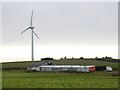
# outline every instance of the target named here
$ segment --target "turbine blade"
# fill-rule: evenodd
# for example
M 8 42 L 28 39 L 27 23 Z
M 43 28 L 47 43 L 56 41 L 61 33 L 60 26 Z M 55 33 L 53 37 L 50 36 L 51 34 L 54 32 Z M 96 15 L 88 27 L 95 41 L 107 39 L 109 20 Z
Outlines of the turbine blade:
M 33 30 L 34 35 L 39 39 L 39 38 L 35 32 Z
M 29 26 L 28 28 L 21 32 L 21 34 L 22 34 L 29 29 L 31 28 Z
M 33 11 L 32 9 L 31 18 L 30 26 L 32 26 L 32 21 L 33 15 Z

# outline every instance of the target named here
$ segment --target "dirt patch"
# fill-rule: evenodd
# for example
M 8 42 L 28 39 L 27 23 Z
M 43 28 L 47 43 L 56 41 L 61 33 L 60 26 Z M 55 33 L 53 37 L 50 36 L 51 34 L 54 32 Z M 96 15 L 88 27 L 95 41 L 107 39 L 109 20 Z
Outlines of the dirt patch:
M 120 71 L 113 71 L 112 74 L 112 76 L 120 76 Z

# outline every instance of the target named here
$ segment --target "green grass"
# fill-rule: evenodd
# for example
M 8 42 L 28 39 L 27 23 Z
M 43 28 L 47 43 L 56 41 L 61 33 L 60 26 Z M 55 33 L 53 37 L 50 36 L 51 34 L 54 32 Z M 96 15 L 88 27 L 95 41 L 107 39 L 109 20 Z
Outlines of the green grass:
M 27 73 L 23 71 L 17 70 L 3 70 L 2 76 L 2 87 L 5 88 L 117 88 L 118 86 L 118 78 L 117 76 L 113 77 L 111 72 L 100 72 L 82 73 L 62 73 L 38 72 Z M 113 66 L 111 67 L 115 70 L 118 69 L 118 63 L 114 62 L 101 61 L 93 60 L 54 60 L 50 62 L 54 62 L 52 63 L 59 65 L 65 64 L 64 65 L 70 64 L 79 65 L 88 65 L 105 66 Z M 4 63 L 2 64 L 3 68 L 25 68 L 31 65 L 32 63 L 32 61 L 26 61 L 24 62 L 18 62 Z M 46 60 L 44 61 L 36 61 L 39 62 L 47 62 Z
M 0 90 L 2 87 L 2 70 L 0 70 Z
M 118 86 L 118 77 L 113 77 L 111 73 L 109 72 L 99 72 L 83 73 L 58 73 L 42 72 L 38 72 L 26 73 L 23 71 L 19 71 L 9 70 L 11 71 L 4 70 L 3 73 L 3 80 L 2 84 L 3 88 L 117 88 Z

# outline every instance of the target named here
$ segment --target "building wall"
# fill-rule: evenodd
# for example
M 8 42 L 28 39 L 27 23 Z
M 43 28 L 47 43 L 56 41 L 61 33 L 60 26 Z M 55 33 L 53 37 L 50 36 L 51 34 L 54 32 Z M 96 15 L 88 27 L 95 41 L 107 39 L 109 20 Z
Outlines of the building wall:
M 78 67 L 72 66 L 40 66 L 38 67 L 40 68 L 35 70 L 44 71 L 51 71 L 56 72 L 65 71 L 69 71 L 82 72 L 86 72 L 95 71 L 95 67 L 93 66 L 88 66 L 90 67 L 86 66 L 78 66 L 80 67 L 76 66 Z M 91 67 L 92 67 L 92 68 L 91 69 Z
M 108 71 L 112 71 L 112 68 L 108 66 L 101 67 L 91 66 L 81 66 L 75 65 L 77 66 L 73 65 L 46 65 L 42 66 L 34 67 L 29 68 L 33 71 L 47 71 L 58 72 L 62 71 L 63 72 L 70 72 L 68 71 L 73 72 L 88 72 L 99 71 L 104 70 Z M 27 67 L 27 69 L 28 69 L 28 68 Z

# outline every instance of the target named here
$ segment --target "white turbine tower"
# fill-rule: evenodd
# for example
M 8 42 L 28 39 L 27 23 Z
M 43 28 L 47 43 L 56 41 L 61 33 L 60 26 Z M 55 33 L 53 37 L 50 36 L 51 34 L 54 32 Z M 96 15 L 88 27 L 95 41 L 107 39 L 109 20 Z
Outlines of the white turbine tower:
M 21 34 L 28 30 L 31 30 L 31 58 L 33 62 L 34 60 L 34 42 L 33 33 L 39 40 L 39 38 L 36 33 L 35 33 L 33 29 L 34 29 L 32 22 L 33 15 L 33 11 L 32 9 L 31 17 L 30 26 L 28 28 L 21 32 Z

